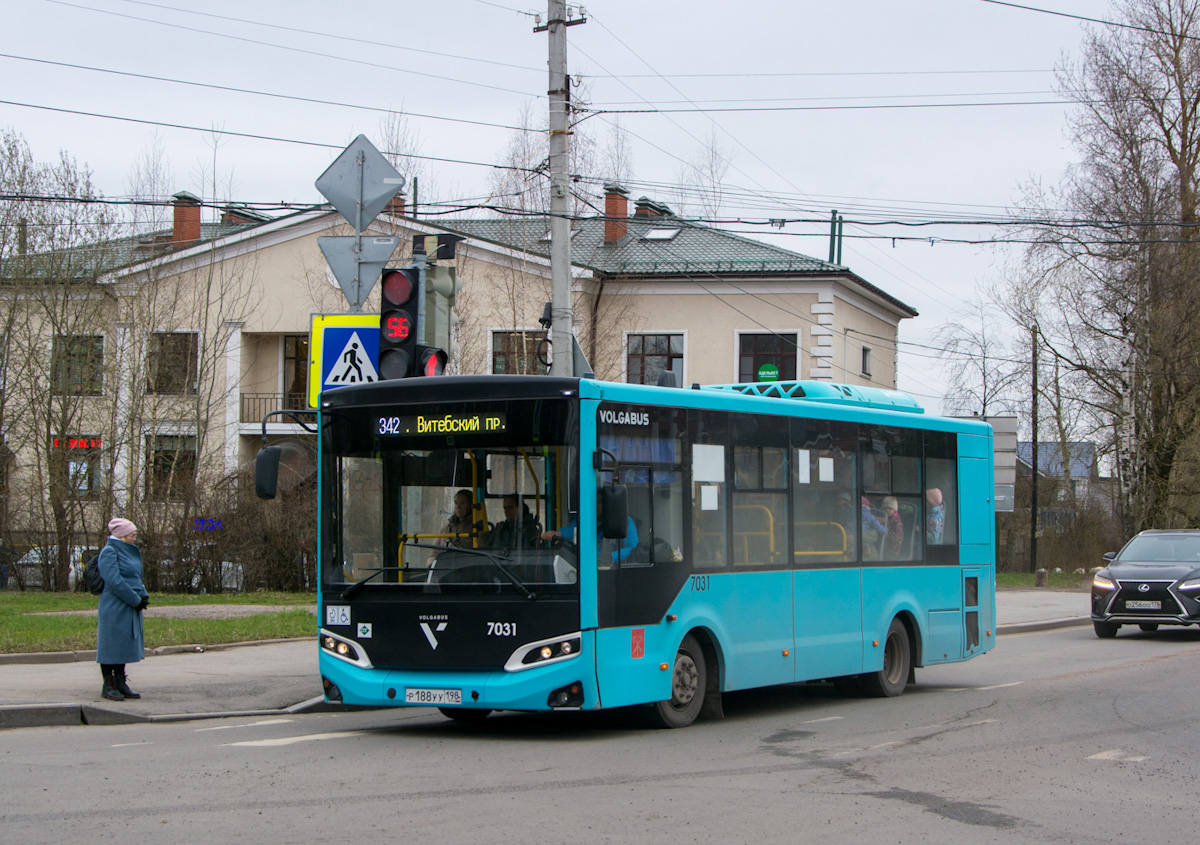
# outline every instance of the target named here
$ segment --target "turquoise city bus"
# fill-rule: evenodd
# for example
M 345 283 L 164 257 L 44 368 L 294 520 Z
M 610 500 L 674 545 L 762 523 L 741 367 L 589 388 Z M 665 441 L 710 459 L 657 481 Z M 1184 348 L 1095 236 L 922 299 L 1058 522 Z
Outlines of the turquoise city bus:
M 993 647 L 995 640 L 994 518 L 991 427 L 983 422 L 930 417 L 906 394 L 817 381 L 677 388 L 538 376 L 464 376 L 405 379 L 345 387 L 323 393 L 320 410 L 320 667 L 327 699 L 351 705 L 437 706 L 449 718 L 476 721 L 495 711 L 587 710 L 642 705 L 664 727 L 688 726 L 699 715 L 720 715 L 723 691 L 823 680 L 878 696 L 899 695 L 922 666 L 966 660 Z

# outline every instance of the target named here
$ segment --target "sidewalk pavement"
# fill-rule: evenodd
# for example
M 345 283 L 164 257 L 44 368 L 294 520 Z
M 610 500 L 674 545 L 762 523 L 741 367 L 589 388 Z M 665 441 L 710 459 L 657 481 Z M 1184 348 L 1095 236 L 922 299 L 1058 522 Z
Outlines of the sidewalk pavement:
M 170 721 L 220 717 L 285 715 L 322 709 L 341 709 L 338 705 L 325 705 L 318 668 L 316 638 L 297 640 L 285 640 L 206 647 L 177 647 L 160 649 L 143 661 L 129 666 L 130 686 L 143 694 L 143 699 L 109 702 L 100 697 L 101 678 L 92 651 L 31 655 L 0 655 L 0 729 L 17 727 L 113 724 Z M 998 635 L 1003 635 L 1089 624 L 1088 592 L 1032 589 L 997 592 Z

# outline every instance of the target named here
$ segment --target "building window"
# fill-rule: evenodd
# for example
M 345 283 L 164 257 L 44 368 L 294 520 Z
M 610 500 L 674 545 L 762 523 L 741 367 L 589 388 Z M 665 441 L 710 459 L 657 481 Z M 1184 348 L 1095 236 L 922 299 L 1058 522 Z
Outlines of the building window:
M 284 349 L 284 361 L 283 380 L 285 395 L 284 400 L 286 408 L 307 408 L 309 360 L 309 340 L 307 335 L 287 335 L 283 337 Z
M 75 495 L 85 498 L 98 494 L 102 483 L 101 469 L 102 443 L 100 436 L 88 436 L 74 437 L 56 436 L 51 439 L 52 463 L 52 478 L 54 474 L 53 467 L 57 464 L 59 472 L 65 470 L 67 483 Z
M 195 394 L 197 390 L 198 334 L 189 332 L 155 333 L 150 334 L 148 365 L 147 389 L 151 394 L 170 395 Z
M 194 486 L 197 463 L 196 438 L 192 435 L 160 435 L 146 435 L 146 498 L 153 501 L 178 501 L 186 498 Z
M 739 382 L 744 383 L 763 381 L 792 381 L 796 380 L 797 364 L 797 334 L 771 334 L 741 334 L 739 340 Z
M 538 345 L 545 338 L 541 332 L 527 331 L 518 331 L 508 332 L 498 331 L 493 333 L 492 374 L 533 374 L 544 375 L 549 373 L 549 368 L 539 361 L 537 355 Z
M 683 385 L 683 343 L 684 339 L 682 334 L 632 334 L 628 336 L 627 367 L 627 382 L 637 384 L 656 384 L 660 374 L 666 370 L 675 373 L 679 384 Z
M 863 346 L 861 353 L 861 374 L 870 377 L 872 374 L 872 348 Z
M 59 335 L 54 338 L 52 351 L 51 378 L 53 392 L 58 395 L 100 395 L 103 382 L 103 336 L 77 335 Z

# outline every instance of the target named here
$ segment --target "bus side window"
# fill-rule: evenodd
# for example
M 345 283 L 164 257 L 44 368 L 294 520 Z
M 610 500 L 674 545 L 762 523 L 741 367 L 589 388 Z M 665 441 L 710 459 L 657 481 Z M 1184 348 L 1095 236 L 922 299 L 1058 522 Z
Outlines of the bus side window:
M 924 432 L 924 495 L 921 502 L 922 512 L 921 534 L 926 544 L 925 557 L 929 563 L 958 563 L 958 549 L 957 440 L 954 434 L 943 432 Z
M 793 559 L 796 567 L 810 567 L 857 560 L 857 543 L 859 508 L 856 504 L 856 450 L 857 428 L 852 424 L 795 418 L 792 422 L 793 469 L 790 473 L 793 502 L 792 524 L 794 548 Z
M 694 569 L 723 568 L 727 566 L 727 521 L 726 443 L 728 436 L 725 415 L 712 412 L 695 412 L 693 416 L 693 429 L 690 459 L 691 477 L 692 534 L 691 563 Z

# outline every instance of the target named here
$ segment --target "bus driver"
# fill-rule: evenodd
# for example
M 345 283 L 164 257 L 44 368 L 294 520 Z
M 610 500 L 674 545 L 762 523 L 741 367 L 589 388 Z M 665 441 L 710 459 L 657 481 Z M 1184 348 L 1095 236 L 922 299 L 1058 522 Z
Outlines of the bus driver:
M 632 517 L 627 517 L 627 530 L 626 537 L 619 541 L 620 545 L 612 553 L 611 559 L 613 563 L 619 563 L 627 560 L 638 544 L 637 529 Z M 578 519 L 573 519 L 559 530 L 549 530 L 542 533 L 541 539 L 548 542 L 561 539 L 565 539 L 571 542 L 575 542 L 578 524 Z M 600 548 L 604 540 L 601 527 L 603 521 L 603 512 L 602 493 L 597 489 L 597 547 Z

